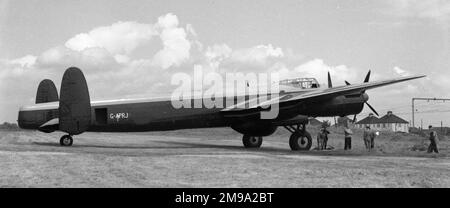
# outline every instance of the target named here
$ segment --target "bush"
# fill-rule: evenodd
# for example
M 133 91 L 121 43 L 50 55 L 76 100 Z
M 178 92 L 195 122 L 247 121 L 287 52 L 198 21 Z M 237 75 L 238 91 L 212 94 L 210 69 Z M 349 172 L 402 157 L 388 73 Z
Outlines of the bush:
M 15 131 L 19 130 L 19 128 L 17 124 L 13 123 L 4 122 L 4 123 L 0 125 L 0 129 L 3 130 Z

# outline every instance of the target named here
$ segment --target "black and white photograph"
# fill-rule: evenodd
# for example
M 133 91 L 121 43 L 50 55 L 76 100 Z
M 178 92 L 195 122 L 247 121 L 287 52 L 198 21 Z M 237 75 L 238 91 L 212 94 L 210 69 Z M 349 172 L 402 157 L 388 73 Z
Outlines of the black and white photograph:
M 119 0 L 0 0 L 0 188 L 176 188 L 178 194 L 168 196 L 174 207 L 204 206 L 213 203 L 231 203 L 235 206 L 250 202 L 268 206 L 282 196 L 271 188 L 450 188 L 450 1 L 444 0 Z M 203 194 L 181 190 L 185 188 L 215 188 L 215 194 Z

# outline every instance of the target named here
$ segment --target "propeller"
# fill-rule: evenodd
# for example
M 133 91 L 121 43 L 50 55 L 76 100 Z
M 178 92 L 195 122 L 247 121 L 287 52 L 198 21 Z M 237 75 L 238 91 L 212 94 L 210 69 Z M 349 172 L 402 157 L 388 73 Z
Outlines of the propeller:
M 372 111 L 375 115 L 379 116 L 379 115 L 375 109 L 366 101 L 365 103 Z M 371 70 L 369 70 L 364 80 L 364 84 L 365 83 L 369 82 L 371 73 Z M 329 86 L 331 82 L 330 75 L 328 72 L 328 76 Z M 357 114 L 355 114 L 353 119 L 353 123 L 355 123 Z M 347 81 L 345 81 L 346 86 L 347 85 L 352 85 Z M 365 90 L 363 90 L 361 94 L 365 93 Z
M 330 73 L 328 70 L 328 88 L 332 88 L 332 83 Z
M 371 73 L 371 70 L 369 70 L 365 78 L 364 83 L 370 82 L 369 81 Z
M 365 103 L 378 117 L 379 115 L 375 109 L 366 101 Z
M 365 83 L 369 82 L 371 73 L 371 70 L 369 70 L 365 78 L 364 83 Z M 363 90 L 362 93 L 365 93 L 365 90 Z

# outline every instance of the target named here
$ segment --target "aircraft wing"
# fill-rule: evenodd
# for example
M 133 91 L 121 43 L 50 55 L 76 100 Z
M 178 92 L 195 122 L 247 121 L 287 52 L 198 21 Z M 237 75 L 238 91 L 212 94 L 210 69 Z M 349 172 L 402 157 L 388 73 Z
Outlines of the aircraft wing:
M 366 90 L 384 86 L 397 83 L 425 77 L 423 74 L 419 76 L 410 76 L 387 80 L 363 83 L 324 89 L 319 89 L 315 90 L 282 94 L 274 95 L 269 99 L 265 102 L 257 103 L 253 100 L 248 100 L 226 108 L 221 111 L 231 113 L 237 116 L 241 116 L 238 114 L 240 113 L 248 114 L 241 111 L 250 111 L 255 112 L 254 110 L 259 109 L 266 108 L 271 105 L 276 104 L 298 103 L 304 101 L 310 101 L 313 99 L 317 100 L 326 99 L 340 95 L 360 93 Z

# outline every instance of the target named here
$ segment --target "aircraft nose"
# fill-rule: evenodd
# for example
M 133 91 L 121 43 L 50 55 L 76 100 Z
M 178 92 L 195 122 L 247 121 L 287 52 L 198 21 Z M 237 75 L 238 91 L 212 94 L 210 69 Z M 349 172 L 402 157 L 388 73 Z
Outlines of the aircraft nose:
M 369 98 L 368 94 L 364 93 L 363 92 L 362 97 L 365 103 L 366 102 L 370 99 Z

